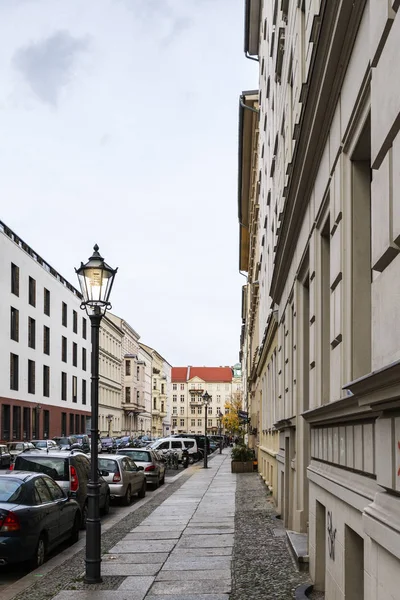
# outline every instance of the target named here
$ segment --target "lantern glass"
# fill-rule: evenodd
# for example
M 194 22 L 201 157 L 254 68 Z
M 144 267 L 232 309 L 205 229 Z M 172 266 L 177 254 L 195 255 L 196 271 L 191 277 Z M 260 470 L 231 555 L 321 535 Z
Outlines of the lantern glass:
M 98 251 L 98 246 L 95 245 L 93 254 L 85 265 L 82 263 L 79 269 L 76 270 L 83 298 L 83 304 L 88 309 L 100 308 L 104 311 L 110 307 L 109 300 L 114 279 L 117 269 L 113 269 L 105 263 Z

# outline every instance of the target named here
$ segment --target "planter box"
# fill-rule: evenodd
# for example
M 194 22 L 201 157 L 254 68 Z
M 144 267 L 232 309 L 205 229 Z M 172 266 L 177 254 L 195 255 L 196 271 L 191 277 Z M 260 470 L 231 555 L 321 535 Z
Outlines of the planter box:
M 253 460 L 248 461 L 244 462 L 240 461 L 236 461 L 232 460 L 231 463 L 231 472 L 234 473 L 244 473 L 253 472 Z

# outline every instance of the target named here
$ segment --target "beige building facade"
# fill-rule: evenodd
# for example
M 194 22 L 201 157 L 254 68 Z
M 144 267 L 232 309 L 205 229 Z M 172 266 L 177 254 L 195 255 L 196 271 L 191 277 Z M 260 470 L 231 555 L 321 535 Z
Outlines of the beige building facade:
M 170 435 L 171 431 L 169 399 L 171 384 L 171 365 L 154 349 L 146 345 L 141 343 L 141 347 L 152 357 L 152 367 L 151 380 L 152 384 L 151 401 L 151 413 L 152 417 L 151 434 L 154 437 L 161 437 Z
M 99 338 L 99 429 L 101 437 L 110 436 L 118 437 L 122 434 L 123 418 L 121 409 L 122 391 L 121 377 L 122 367 L 122 353 L 123 331 L 108 316 L 104 316 L 101 322 Z
M 398 45 L 400 38 L 399 2 L 393 0 L 268 2 L 246 0 L 245 51 L 259 62 L 258 118 L 242 130 L 239 169 L 245 170 L 246 143 L 253 142 L 251 179 L 239 175 L 240 267 L 248 276 L 243 295 L 242 362 L 246 377 L 245 392 L 257 430 L 256 442 L 261 473 L 272 490 L 287 529 L 308 533 L 310 573 L 317 589 L 325 590 L 325 599 L 399 598 L 400 582 L 400 392 L 400 338 L 398 331 L 400 264 L 400 109 Z M 270 463 L 266 449 L 276 453 Z M 248 117 L 256 114 L 244 108 Z

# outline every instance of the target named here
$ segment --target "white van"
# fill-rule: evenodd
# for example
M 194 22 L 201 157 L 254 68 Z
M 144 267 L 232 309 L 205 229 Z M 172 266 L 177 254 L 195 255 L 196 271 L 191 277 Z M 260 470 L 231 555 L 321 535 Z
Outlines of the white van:
M 168 438 L 162 438 L 152 443 L 149 447 L 159 452 L 178 451 L 179 461 L 181 461 L 182 455 L 182 450 L 186 448 L 189 453 L 190 463 L 198 459 L 198 452 L 197 443 L 195 439 L 189 438 L 175 438 L 170 437 Z

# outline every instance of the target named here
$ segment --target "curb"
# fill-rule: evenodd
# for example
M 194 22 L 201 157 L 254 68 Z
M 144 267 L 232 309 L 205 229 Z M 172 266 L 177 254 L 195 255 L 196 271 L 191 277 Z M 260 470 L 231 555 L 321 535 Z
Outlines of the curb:
M 313 590 L 313 585 L 311 584 L 303 584 L 296 588 L 295 593 L 295 600 L 307 600 L 308 596 L 307 594 L 311 593 Z

